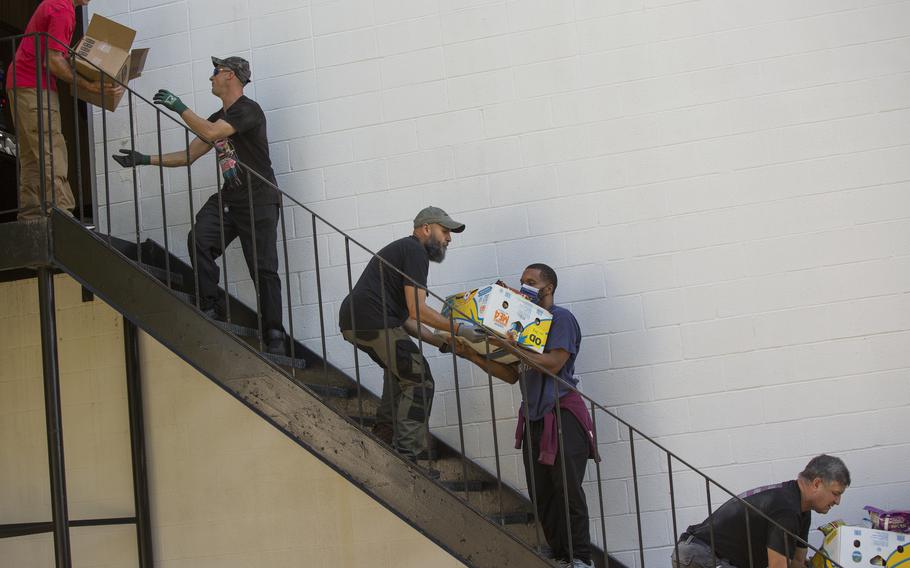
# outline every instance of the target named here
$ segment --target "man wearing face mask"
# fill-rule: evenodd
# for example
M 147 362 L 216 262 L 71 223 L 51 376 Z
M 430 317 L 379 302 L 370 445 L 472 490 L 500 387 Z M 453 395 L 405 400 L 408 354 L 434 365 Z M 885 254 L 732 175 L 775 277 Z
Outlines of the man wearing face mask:
M 523 448 L 525 470 L 529 485 L 533 474 L 535 489 L 535 501 L 541 525 L 552 555 L 563 566 L 579 568 L 593 568 L 590 543 L 588 511 L 582 484 L 589 458 L 599 461 L 594 442 L 592 421 L 584 400 L 573 388 L 579 381 L 574 375 L 575 362 L 580 349 L 582 334 L 576 319 L 570 311 L 555 304 L 554 296 L 558 281 L 555 271 L 548 264 L 530 264 L 521 276 L 521 293 L 533 300 L 536 292 L 536 303 L 551 312 L 553 317 L 544 352 L 521 351 L 528 362 L 507 365 L 488 359 L 473 349 L 456 344 L 456 353 L 508 383 L 522 382 L 523 401 L 515 434 L 516 448 Z M 566 495 L 568 503 L 569 526 L 566 525 Z M 495 339 L 494 343 L 511 342 L 514 346 L 514 340 Z M 558 434 L 561 429 L 563 447 L 560 451 Z M 557 427 L 557 398 L 559 402 L 559 431 Z M 559 381 L 538 369 L 543 369 L 558 377 Z M 561 469 L 565 459 L 565 478 Z M 526 430 L 525 419 L 530 422 Z
M 413 462 L 426 450 L 428 437 L 427 422 L 433 401 L 434 383 L 428 363 L 410 337 L 420 337 L 422 341 L 438 347 L 444 346 L 444 341 L 423 326 L 428 326 L 445 331 L 450 331 L 450 321 L 426 303 L 426 288 L 429 262 L 443 262 L 452 233 L 462 233 L 466 225 L 454 220 L 441 208 L 429 206 L 420 211 L 414 219 L 412 234 L 388 244 L 370 261 L 351 292 L 342 303 L 339 314 L 340 328 L 345 339 L 355 345 L 384 369 L 384 388 L 373 432 Z M 457 325 L 456 334 L 472 341 L 481 341 L 484 333 L 469 324 Z

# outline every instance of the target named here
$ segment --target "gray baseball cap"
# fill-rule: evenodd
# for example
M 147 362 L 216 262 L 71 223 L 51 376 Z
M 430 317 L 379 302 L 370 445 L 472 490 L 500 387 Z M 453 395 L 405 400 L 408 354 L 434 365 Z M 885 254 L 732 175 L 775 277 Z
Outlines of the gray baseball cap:
M 465 225 L 452 219 L 445 211 L 438 207 L 432 206 L 428 206 L 420 211 L 414 219 L 414 227 L 416 228 L 425 224 L 431 224 L 436 223 L 456 233 L 459 233 L 465 230 Z
M 215 67 L 224 67 L 233 71 L 235 75 L 244 85 L 250 82 L 251 78 L 251 72 L 249 62 L 243 58 L 234 56 L 224 59 L 220 59 L 213 56 L 211 59 Z

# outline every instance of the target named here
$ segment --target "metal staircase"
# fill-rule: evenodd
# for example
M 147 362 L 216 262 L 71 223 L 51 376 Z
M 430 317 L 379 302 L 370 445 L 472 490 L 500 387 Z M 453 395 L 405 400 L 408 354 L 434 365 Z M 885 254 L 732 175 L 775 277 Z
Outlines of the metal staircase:
M 135 170 L 133 177 L 134 231 L 127 236 L 113 234 L 108 161 L 102 159 L 105 184 L 104 219 L 96 232 L 56 209 L 49 210 L 46 220 L 0 225 L 0 240 L 6 244 L 0 255 L 0 272 L 23 275 L 22 269 L 38 269 L 39 290 L 49 305 L 42 304 L 42 329 L 46 391 L 52 403 L 56 380 L 52 284 L 48 275 L 53 269 L 65 272 L 264 419 L 437 544 L 468 565 L 485 568 L 553 566 L 544 556 L 533 503 L 502 481 L 497 458 L 496 476 L 467 458 L 463 439 L 457 449 L 436 439 L 426 463 L 442 472 L 439 481 L 428 476 L 424 468 L 408 461 L 366 430 L 379 401 L 360 385 L 359 366 L 353 379 L 328 362 L 318 237 L 328 234 L 343 240 L 349 289 L 351 285 L 351 247 L 359 247 L 371 258 L 374 253 L 303 204 L 284 193 L 279 249 L 284 255 L 285 283 L 287 287 L 288 241 L 284 219 L 293 208 L 299 238 L 311 224 L 322 353 L 316 353 L 295 340 L 292 326 L 290 357 L 262 354 L 257 312 L 235 298 L 226 297 L 230 316 L 225 323 L 207 318 L 195 305 L 193 271 L 169 250 L 164 173 L 160 170 L 163 247 L 142 238 L 149 234 L 141 225 Z M 629 451 L 611 469 L 629 489 L 627 519 L 634 527 L 635 542 L 623 542 L 624 560 L 646 567 L 639 482 L 646 475 L 650 489 L 666 487 L 673 538 L 679 534 L 675 482 L 685 487 L 683 495 L 688 506 L 707 504 L 707 513 L 712 513 L 712 489 L 725 499 L 735 495 L 602 405 L 582 394 L 597 424 L 613 420 L 617 440 L 607 440 Z M 611 542 L 605 509 L 607 483 L 599 464 L 593 466 L 598 501 L 589 498 L 594 530 L 603 544 Z M 68 524 L 60 480 L 52 480 L 52 506 L 58 566 L 68 565 L 60 559 Z M 135 148 L 134 100 L 155 108 L 159 148 L 161 153 L 161 120 L 174 119 L 129 89 L 124 100 L 130 114 L 129 144 Z M 59 397 L 47 409 L 51 471 L 54 476 L 54 444 L 59 445 Z M 594 561 L 599 567 L 624 565 L 606 550 L 594 551 Z M 648 471 L 642 472 L 635 452 L 649 449 Z M 189 213 L 194 214 L 192 174 L 187 170 Z M 101 110 L 103 147 L 108 149 L 107 112 Z M 54 39 L 39 35 L 26 40 L 39 42 Z M 175 121 L 183 129 L 188 151 L 190 131 Z M 456 365 L 454 388 L 457 400 L 459 389 Z M 704 502 L 693 496 L 704 489 Z M 150 555 L 139 565 L 151 567 Z

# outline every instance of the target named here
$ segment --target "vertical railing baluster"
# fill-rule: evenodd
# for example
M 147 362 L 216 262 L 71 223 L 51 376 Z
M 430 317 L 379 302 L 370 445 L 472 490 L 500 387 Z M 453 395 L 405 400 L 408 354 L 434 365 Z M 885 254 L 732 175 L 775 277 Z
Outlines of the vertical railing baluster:
M 525 438 L 523 446 L 526 468 L 529 484 L 529 493 L 532 504 L 536 539 L 538 552 L 542 550 L 540 533 L 542 529 L 538 510 L 539 505 L 534 468 L 535 459 L 534 450 L 534 443 L 532 438 L 531 421 L 528 410 L 529 411 L 527 387 L 525 380 L 519 369 L 519 385 L 522 396 L 522 401 L 519 413 L 524 412 Z
M 166 201 L 164 175 L 163 154 L 161 127 L 161 110 L 156 108 L 157 144 L 159 168 L 159 177 L 162 211 L 163 238 L 165 247 L 165 262 L 166 284 L 168 288 L 171 288 L 171 280 L 170 257 L 168 229 L 167 222 Z
M 749 559 L 749 568 L 755 568 L 753 557 L 753 549 L 751 535 L 749 512 L 749 508 L 744 506 L 746 540 L 747 544 L 747 551 Z M 786 533 L 784 533 L 785 551 L 788 551 L 787 541 L 788 537 Z M 789 554 L 786 554 L 787 560 L 787 564 L 789 567 Z
M 109 171 L 108 160 L 109 153 L 108 146 L 107 123 L 107 111 L 105 107 L 105 98 L 104 81 L 105 73 L 101 71 L 101 89 L 100 98 L 102 121 L 102 149 L 104 158 L 103 163 L 105 195 L 106 227 L 106 233 L 109 246 L 112 241 L 112 218 Z
M 290 288 L 289 265 L 289 259 L 285 217 L 286 213 L 283 206 L 283 202 L 279 202 L 279 212 L 282 237 L 285 272 L 285 287 L 288 316 L 290 357 L 293 362 L 296 358 L 295 338 L 292 306 L 292 300 Z M 291 375 L 296 378 L 297 370 L 296 365 L 291 365 Z
M 563 503 L 565 515 L 569 562 L 575 558 L 574 553 L 573 534 L 568 493 L 568 479 L 566 469 L 566 456 L 564 438 L 564 431 L 562 421 L 562 413 L 559 392 L 559 379 L 554 377 L 549 377 L 544 374 L 544 380 L 552 379 L 555 383 L 556 401 L 555 407 L 556 411 L 556 422 L 558 446 L 558 452 L 560 464 L 560 473 L 562 477 L 563 497 Z
M 255 221 L 255 212 L 254 201 L 252 193 L 252 175 L 248 170 L 246 173 L 249 211 L 251 244 L 253 259 L 252 276 L 255 292 L 257 316 L 257 326 L 259 341 L 259 348 L 260 352 L 264 351 L 264 341 L 265 331 L 263 327 L 263 320 L 261 295 L 261 284 L 259 276 L 258 253 L 257 239 Z
M 603 560 L 604 568 L 609 568 L 609 558 L 606 537 L 605 506 L 603 496 L 603 484 L 600 461 L 595 460 L 595 466 L 597 482 L 598 496 L 598 500 L 600 508 L 601 529 L 601 533 L 603 552 Z M 592 429 L 594 437 L 594 446 L 599 455 L 599 450 L 598 433 L 596 419 L 596 407 L 593 399 L 590 404 L 592 420 Z
M 83 225 L 86 225 L 84 203 L 84 189 L 82 177 L 81 151 L 81 147 L 78 105 L 78 81 L 74 81 L 71 85 L 72 89 L 74 134 L 75 146 L 75 172 L 77 183 L 78 194 L 77 205 L 79 213 L 78 218 Z M 70 62 L 70 70 L 74 78 L 76 76 L 75 57 L 71 53 Z
M 192 259 L 192 264 L 194 267 L 198 266 L 197 239 L 196 231 L 193 230 L 193 226 L 195 211 L 193 195 L 192 168 L 190 145 L 189 130 L 185 128 L 185 149 L 188 189 L 189 220 L 190 232 L 192 236 L 191 250 L 188 251 Z M 200 306 L 200 291 L 198 270 L 193 270 L 195 305 L 198 309 Z
M 355 340 L 357 336 L 356 318 L 355 315 L 353 287 L 350 248 L 350 238 L 345 234 L 345 249 L 348 289 L 349 306 L 352 332 Z M 361 374 L 360 376 L 358 348 L 354 342 L 354 356 L 355 378 L 357 387 L 358 417 L 359 423 L 362 429 L 364 424 L 363 402 L 362 393 Z
M 141 228 L 138 185 L 137 174 L 137 169 L 134 162 L 131 168 L 134 204 L 137 256 L 137 263 L 141 265 L 142 261 Z M 127 92 L 128 102 L 130 133 L 130 148 L 131 152 L 135 152 L 135 127 L 134 114 L 133 93 L 131 90 Z
M 498 434 L 498 430 L 495 406 L 495 399 L 492 374 L 487 370 L 488 387 L 490 398 L 491 421 L 495 464 L 497 483 L 497 489 L 499 512 L 501 519 L 504 515 L 503 492 L 503 487 L 501 469 L 501 461 L 499 453 Z M 489 336 L 485 334 L 485 356 L 489 361 L 490 349 Z M 453 348 L 457 339 L 452 336 Z
M 417 335 L 418 349 L 421 359 L 421 388 L 423 405 L 424 409 L 423 416 L 425 431 L 425 436 L 424 445 L 427 459 L 430 460 L 430 453 L 431 437 L 429 433 L 429 422 L 430 410 L 432 406 L 431 402 L 427 399 L 426 372 L 426 359 L 424 358 L 422 332 L 423 328 L 420 312 L 421 305 L 418 286 L 414 286 L 414 294 L 415 312 L 417 324 Z
M 311 213 L 314 253 L 315 273 L 317 288 L 317 298 L 319 315 L 321 342 L 324 374 L 327 384 L 329 377 L 325 323 L 323 297 L 320 270 L 319 251 L 319 247 L 317 235 L 317 226 L 315 213 Z
M 20 146 L 18 142 L 19 131 L 18 111 L 19 113 L 19 93 L 17 73 L 17 65 L 15 60 L 15 56 L 17 49 L 15 39 L 10 40 L 13 63 L 11 66 L 13 87 L 13 99 L 12 116 L 15 130 L 17 137 L 16 160 L 17 198 L 17 217 L 22 205 L 20 201 L 22 179 L 21 178 L 21 155 Z M 20 38 L 20 43 L 27 41 L 27 37 Z
M 712 505 L 711 501 L 710 480 L 705 476 L 706 495 L 707 499 L 708 517 L 707 517 L 709 528 L 709 534 L 710 546 L 712 553 L 712 565 L 717 566 L 717 557 L 716 552 L 714 530 Z
M 677 524 L 676 508 L 672 461 L 672 455 L 667 451 L 667 457 L 668 473 L 670 497 L 671 503 L 672 531 L 672 536 L 674 544 L 674 550 L 675 558 L 679 559 L 679 551 L 678 547 L 679 543 L 679 536 Z
M 645 568 L 641 515 L 637 469 L 634 441 L 634 428 L 630 425 L 628 429 L 630 440 L 630 448 L 633 482 L 634 493 L 636 512 L 636 518 L 638 534 L 640 562 L 641 562 L 641 568 Z
M 383 376 L 383 386 L 381 400 L 379 408 L 382 408 L 386 398 L 388 398 L 390 417 L 393 433 L 391 446 L 397 450 L 398 449 L 395 444 L 398 433 L 397 414 L 398 410 L 396 398 L 394 394 L 400 385 L 397 385 L 397 377 L 393 375 L 391 368 L 385 368 Z M 395 356 L 392 350 L 390 338 L 388 333 L 389 329 L 387 309 L 387 299 L 385 281 L 385 271 L 384 260 L 380 256 L 379 266 L 381 298 L 381 303 L 387 360 L 392 361 Z M 379 414 L 377 409 L 377 418 L 376 425 L 378 425 Z
M 468 489 L 467 469 L 467 459 L 465 446 L 463 417 L 460 394 L 460 390 L 458 368 L 457 364 L 458 360 L 456 353 L 452 349 L 452 359 L 457 418 L 461 456 L 462 466 L 462 477 L 464 485 L 464 492 L 466 502 L 470 500 Z M 451 311 L 449 316 L 450 334 L 453 340 L 456 336 L 454 320 L 454 315 Z
M 44 62 L 45 84 L 45 94 L 47 110 L 47 127 L 46 132 L 48 139 L 48 153 L 50 169 L 50 199 L 52 208 L 57 206 L 56 172 L 55 172 L 53 139 L 54 129 L 52 101 L 51 92 L 51 77 L 49 61 L 50 55 L 50 42 L 51 36 L 44 32 L 45 44 Z M 59 113 L 59 99 L 58 97 L 58 115 Z
M 225 210 L 223 199 L 221 183 L 221 174 L 220 165 L 216 156 L 215 162 L 216 170 L 215 182 L 218 199 L 219 234 L 224 288 L 225 318 L 228 323 L 232 323 L 231 312 L 231 305 L 229 289 L 228 270 L 228 260 L 225 240 L 224 223 L 224 216 Z M 216 296 L 216 312 L 217 310 L 218 299 Z M 199 270 L 195 266 L 193 270 Z M 216 294 L 220 293 L 216 291 Z
M 47 195 L 46 180 L 47 172 L 45 152 L 44 129 L 44 123 L 42 103 L 42 93 L 41 60 L 46 64 L 46 57 L 42 60 L 41 53 L 41 44 L 40 40 L 43 34 L 35 34 L 34 38 L 35 42 L 35 52 L 39 62 L 36 66 L 35 70 L 36 80 L 36 90 L 38 147 L 39 165 L 39 177 L 40 209 L 42 216 L 47 216 Z

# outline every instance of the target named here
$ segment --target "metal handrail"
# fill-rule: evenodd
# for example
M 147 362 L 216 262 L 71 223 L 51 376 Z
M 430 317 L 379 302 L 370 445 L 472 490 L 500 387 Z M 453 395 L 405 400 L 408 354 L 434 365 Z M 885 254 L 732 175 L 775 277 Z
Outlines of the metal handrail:
M 674 533 L 676 526 L 676 512 L 674 498 L 672 460 L 676 460 L 694 473 L 703 478 L 705 482 L 710 516 L 711 508 L 710 489 L 712 485 L 728 495 L 732 499 L 741 503 L 747 510 L 760 516 L 780 529 L 796 542 L 822 555 L 836 567 L 841 568 L 839 564 L 830 559 L 825 551 L 814 547 L 805 540 L 782 526 L 757 508 L 698 469 L 656 440 L 625 420 L 605 406 L 579 390 L 575 386 L 549 371 L 529 360 L 520 348 L 508 344 L 501 347 L 541 373 L 557 382 L 566 389 L 578 394 L 589 403 L 593 417 L 596 411 L 601 411 L 615 420 L 628 431 L 632 455 L 632 462 L 636 501 L 638 500 L 637 475 L 635 471 L 634 444 L 635 435 L 648 442 L 667 456 L 668 471 L 670 482 L 671 509 L 673 516 Z M 297 199 L 281 190 L 278 186 L 239 160 L 235 160 L 244 168 L 247 173 L 255 175 L 261 183 L 278 192 L 281 197 L 282 201 L 286 199 L 291 203 L 305 210 L 312 218 L 314 242 L 317 258 L 317 285 L 319 285 L 318 276 L 319 271 L 318 264 L 318 248 L 316 226 L 317 219 L 337 234 L 344 238 L 348 272 L 348 285 L 350 290 L 352 286 L 350 271 L 350 252 L 349 246 L 352 242 L 369 254 L 371 258 L 377 259 L 381 264 L 381 276 L 385 270 L 390 269 L 414 286 L 415 290 L 424 290 L 428 296 L 438 300 L 450 308 L 450 323 L 454 322 L 454 313 L 467 317 L 467 315 L 447 302 L 446 298 L 435 293 L 426 286 L 419 283 L 362 243 Z M 45 32 L 40 33 L 22 34 L 0 38 L 0 41 L 8 41 L 20 38 L 42 36 L 54 41 L 59 45 L 64 46 L 72 58 L 78 58 L 98 70 L 103 78 L 111 81 L 123 87 L 129 96 L 130 112 L 131 140 L 133 131 L 132 124 L 132 100 L 135 98 L 149 105 L 156 110 L 158 123 L 157 128 L 159 139 L 158 151 L 161 156 L 160 119 L 162 115 L 184 130 L 187 136 L 191 133 L 210 145 L 214 144 L 184 123 L 132 89 L 126 84 L 111 76 L 97 65 L 81 56 L 71 48 Z M 642 566 L 644 563 L 644 558 L 642 540 L 642 531 L 640 521 L 640 508 L 636 502 L 636 514 L 638 517 L 639 549 L 641 553 Z M 319 316 L 323 326 L 321 330 L 323 348 L 323 357 L 327 365 L 325 350 L 326 337 L 323 318 Z M 358 399 L 360 392 L 360 381 L 359 366 L 356 366 Z M 110 237 L 110 228 L 111 220 L 109 214 L 107 219 L 108 229 L 108 237 Z M 247 185 L 251 186 L 252 181 L 248 174 Z M 167 227 L 165 222 L 164 231 L 165 239 L 167 235 Z M 319 307 L 322 311 L 322 302 L 320 293 Z M 560 412 L 558 399 L 557 400 L 556 412 Z M 464 449 L 462 436 L 462 456 L 464 460 Z M 489 338 L 487 338 L 487 352 L 489 354 Z M 190 182 L 189 194 L 192 194 L 192 183 Z M 598 491 L 600 491 L 602 483 L 598 482 Z M 257 316 L 261 317 L 260 310 L 257 308 Z M 252 207 L 252 193 L 250 193 L 250 204 Z M 170 278 L 170 268 L 168 267 L 168 281 Z M 492 382 L 491 384 L 491 406 L 492 404 Z M 711 547 L 713 551 L 714 545 L 712 537 Z M 283 228 L 284 218 L 282 214 L 281 219 Z M 422 341 L 419 347 L 422 354 Z M 606 540 L 603 544 L 606 553 Z M 285 258 L 287 255 L 287 249 L 285 245 Z M 500 483 L 502 483 L 501 477 L 497 476 Z M 357 357 L 355 348 L 355 366 Z M 362 400 L 361 402 L 361 420 L 362 418 Z M 674 543 L 678 536 L 674 534 Z M 106 112 L 102 107 L 102 115 Z M 420 324 L 419 313 L 417 322 Z M 162 179 L 162 193 L 163 191 L 163 177 Z M 293 336 L 291 343 L 293 350 Z M 110 205 L 109 198 L 106 204 Z M 599 464 L 598 467 L 598 480 L 599 478 Z M 748 526 L 748 513 L 746 517 Z M 44 175 L 41 182 L 44 183 Z M 457 367 L 456 369 L 456 381 L 457 379 Z M 562 451 L 562 443 L 559 450 Z M 532 486 L 534 481 L 530 479 Z M 190 168 L 189 162 L 186 167 Z M 461 426 L 461 419 L 458 424 Z M 601 498 L 601 508 L 603 503 Z M 287 269 L 287 260 L 285 265 Z M 290 304 L 290 295 L 288 299 Z M 456 395 L 458 390 L 456 386 Z

